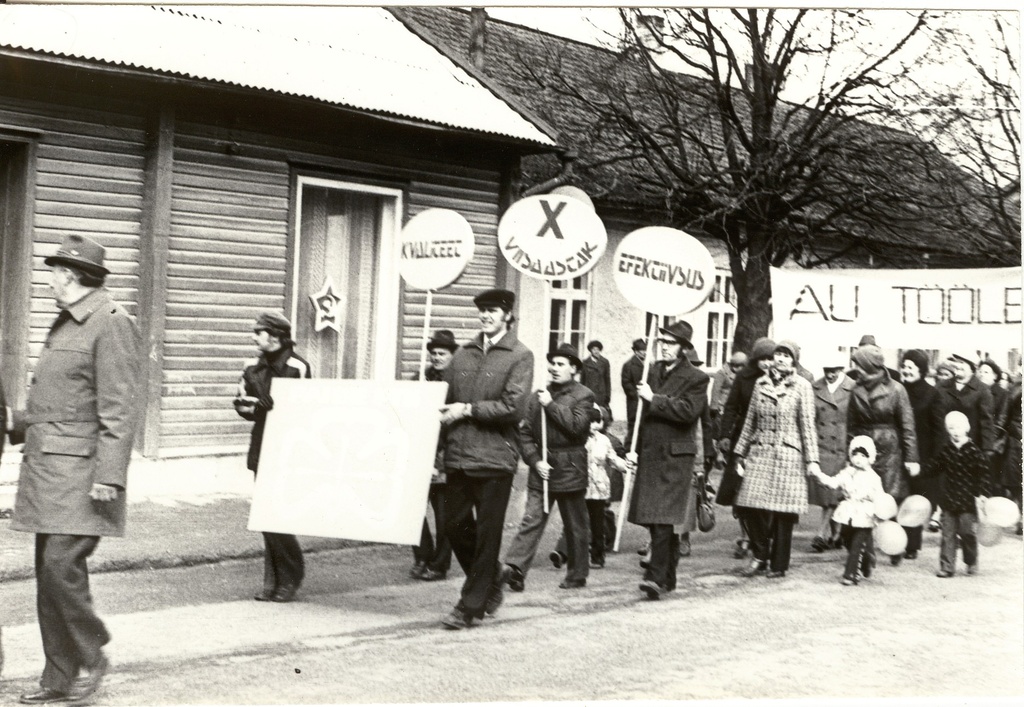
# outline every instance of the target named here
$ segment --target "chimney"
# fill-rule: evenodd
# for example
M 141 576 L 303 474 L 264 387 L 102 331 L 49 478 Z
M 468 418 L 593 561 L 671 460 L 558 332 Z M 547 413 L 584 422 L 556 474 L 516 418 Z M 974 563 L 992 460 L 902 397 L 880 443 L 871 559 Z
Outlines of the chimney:
M 487 13 L 485 8 L 479 7 L 472 7 L 470 11 L 469 58 L 472 64 L 478 71 L 484 71 L 486 51 L 486 33 Z
M 662 44 L 664 36 L 665 19 L 663 15 L 640 11 L 637 15 L 636 32 L 641 43 L 647 51 L 657 54 L 664 51 Z

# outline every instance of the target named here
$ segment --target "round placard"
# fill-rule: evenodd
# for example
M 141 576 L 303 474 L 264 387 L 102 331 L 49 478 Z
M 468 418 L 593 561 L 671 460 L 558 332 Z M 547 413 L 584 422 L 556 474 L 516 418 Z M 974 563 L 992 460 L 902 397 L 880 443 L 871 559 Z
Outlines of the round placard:
M 699 240 L 680 230 L 666 227 L 645 227 L 629 233 L 620 243 L 614 255 L 613 268 L 615 281 L 621 293 L 631 304 L 644 311 L 660 315 L 671 316 L 688 313 L 698 308 L 708 299 L 715 285 L 716 268 L 710 252 Z
M 472 228 L 463 216 L 451 209 L 426 209 L 410 219 L 402 230 L 400 272 L 409 287 L 426 290 L 437 290 L 455 282 L 473 256 L 475 243 Z
M 607 233 L 603 223 L 594 210 L 578 199 L 563 195 L 549 194 L 527 197 L 512 204 L 502 217 L 498 227 L 498 245 L 503 255 L 514 268 L 531 277 L 548 280 L 565 280 L 581 276 L 593 268 L 605 251 L 607 244 Z

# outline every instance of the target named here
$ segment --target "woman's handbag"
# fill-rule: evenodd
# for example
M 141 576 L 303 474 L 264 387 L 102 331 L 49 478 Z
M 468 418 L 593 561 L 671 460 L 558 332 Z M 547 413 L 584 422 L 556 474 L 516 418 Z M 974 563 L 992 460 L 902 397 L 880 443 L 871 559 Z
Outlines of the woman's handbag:
M 709 532 L 715 528 L 716 521 L 713 502 L 708 494 L 704 473 L 699 473 L 694 476 L 698 494 L 697 501 L 697 523 L 698 529 L 702 532 Z

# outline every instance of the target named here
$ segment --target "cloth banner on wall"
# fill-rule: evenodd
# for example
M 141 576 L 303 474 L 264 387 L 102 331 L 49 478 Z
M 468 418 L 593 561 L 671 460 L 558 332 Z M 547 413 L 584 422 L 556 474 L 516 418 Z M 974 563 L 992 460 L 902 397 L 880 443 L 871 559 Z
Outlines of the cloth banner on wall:
M 855 346 L 863 334 L 875 335 L 880 345 L 890 347 L 956 350 L 1010 350 L 1021 346 L 1022 268 L 1008 268 L 948 270 L 791 270 L 771 269 L 774 339 L 791 339 L 799 343 L 826 343 L 842 346 Z
M 272 385 L 273 408 L 268 415 L 248 527 L 252 530 L 414 545 L 418 544 L 437 447 L 440 424 L 439 408 L 444 404 L 448 384 L 439 382 L 297 379 L 274 379 Z

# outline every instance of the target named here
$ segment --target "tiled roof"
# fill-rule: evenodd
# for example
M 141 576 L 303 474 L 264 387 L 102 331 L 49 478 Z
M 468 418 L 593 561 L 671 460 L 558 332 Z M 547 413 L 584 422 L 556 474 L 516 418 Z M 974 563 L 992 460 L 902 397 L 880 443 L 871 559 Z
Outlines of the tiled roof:
M 720 129 L 711 106 L 708 88 L 698 79 L 677 73 L 679 105 L 665 106 L 648 86 L 646 75 L 628 55 L 492 18 L 487 21 L 485 72 L 558 131 L 560 144 L 578 153 L 578 166 L 572 180 L 605 207 L 635 211 L 648 221 L 670 211 L 666 202 L 679 195 L 667 194 L 656 173 L 616 123 L 601 121 L 585 102 L 608 100 L 606 85 L 619 86 L 627 95 L 615 96 L 632 107 L 633 114 L 664 126 L 671 116 L 685 128 L 700 132 L 711 153 L 703 157 L 697 150 L 690 159 L 713 159 Z M 827 179 L 836 182 L 831 191 L 843 200 L 848 190 L 851 204 L 829 203 L 842 216 L 823 225 L 826 231 L 840 232 L 868 243 L 975 256 L 994 241 L 983 235 L 988 218 L 965 193 L 965 174 L 932 147 L 903 132 L 867 122 L 836 123 L 818 155 Z M 452 8 L 401 7 L 391 10 L 446 42 L 445 52 L 468 54 L 469 12 Z M 557 174 L 561 166 L 553 155 L 538 155 L 523 159 L 524 185 L 541 183 Z M 958 222 L 941 208 L 950 194 L 964 203 Z M 809 109 L 787 105 L 793 125 L 813 115 Z M 812 205 L 802 210 L 809 223 L 817 219 L 820 233 L 822 207 Z M 557 90 L 553 85 L 566 79 L 581 95 L 567 98 L 564 84 Z M 872 195 L 867 207 L 852 204 L 862 194 Z M 1016 247 L 1008 258 L 1020 258 Z
M 380 8 L 339 7 L 203 6 L 1 5 L 0 10 L 0 48 L 97 62 L 300 97 L 373 113 L 513 139 L 547 147 L 556 146 L 553 138 L 507 103 L 501 96 L 412 32 L 387 11 Z

